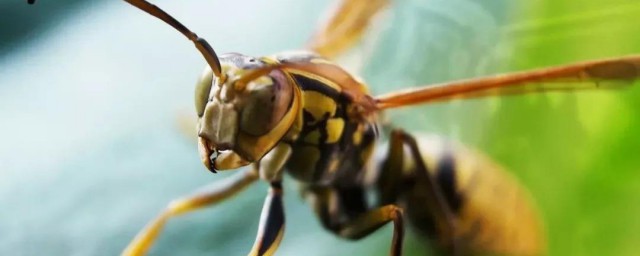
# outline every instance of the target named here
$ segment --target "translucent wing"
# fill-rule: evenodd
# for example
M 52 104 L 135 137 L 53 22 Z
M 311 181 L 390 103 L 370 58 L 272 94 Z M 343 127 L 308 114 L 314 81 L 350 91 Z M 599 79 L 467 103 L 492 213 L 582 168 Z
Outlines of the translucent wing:
M 619 58 L 576 63 L 567 65 L 506 74 L 474 79 L 450 82 L 409 89 L 380 96 L 375 98 L 377 107 L 381 109 L 385 109 L 411 105 L 439 102 L 455 99 L 465 99 L 539 92 L 584 90 L 588 89 L 617 88 L 630 84 L 640 77 L 640 55 L 635 55 Z
M 311 38 L 307 48 L 314 51 L 327 58 L 332 59 L 355 44 L 362 36 L 373 18 L 377 14 L 389 4 L 390 0 L 341 0 L 323 25 L 320 26 Z

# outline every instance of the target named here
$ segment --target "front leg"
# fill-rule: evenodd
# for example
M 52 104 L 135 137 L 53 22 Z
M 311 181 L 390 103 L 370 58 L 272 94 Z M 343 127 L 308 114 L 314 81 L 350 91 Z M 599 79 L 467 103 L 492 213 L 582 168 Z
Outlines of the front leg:
M 262 179 L 270 182 L 270 189 L 265 201 L 261 215 L 258 232 L 252 249 L 249 254 L 251 256 L 264 256 L 273 255 L 277 249 L 284 235 L 285 219 L 282 197 L 283 192 L 282 185 L 282 170 L 284 165 L 289 158 L 291 153 L 291 148 L 288 144 L 280 143 L 266 155 L 259 163 L 259 174 Z
M 282 190 L 281 181 L 271 182 L 270 190 L 264 204 L 260 219 L 260 223 L 257 236 L 249 256 L 264 256 L 273 255 L 281 242 L 284 233 L 285 221 L 284 209 L 282 199 Z

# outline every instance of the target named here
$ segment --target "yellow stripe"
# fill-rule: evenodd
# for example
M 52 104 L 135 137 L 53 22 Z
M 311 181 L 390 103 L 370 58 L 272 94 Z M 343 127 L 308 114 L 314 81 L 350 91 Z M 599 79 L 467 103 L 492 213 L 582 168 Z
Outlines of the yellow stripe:
M 343 132 L 344 126 L 345 124 L 343 119 L 341 118 L 332 118 L 327 121 L 326 129 L 327 133 L 327 138 L 326 143 L 336 143 L 340 138 Z
M 362 151 L 360 156 L 361 158 L 362 163 L 367 163 L 371 156 L 373 152 L 375 147 L 375 143 L 371 143 Z
M 265 256 L 271 256 L 275 254 L 275 252 L 279 246 L 284 234 L 284 232 L 285 226 L 283 225 L 280 230 L 278 234 L 276 239 L 269 249 L 262 255 Z
M 361 144 L 363 137 L 363 125 L 360 124 L 355 132 L 353 133 L 352 140 L 354 144 L 354 145 L 358 146 Z
M 327 113 L 329 118 L 330 117 L 334 116 L 337 108 L 336 102 L 329 97 L 319 92 L 313 91 L 302 91 L 303 99 L 303 103 L 304 109 L 311 114 L 316 121 L 323 119 L 323 118 Z

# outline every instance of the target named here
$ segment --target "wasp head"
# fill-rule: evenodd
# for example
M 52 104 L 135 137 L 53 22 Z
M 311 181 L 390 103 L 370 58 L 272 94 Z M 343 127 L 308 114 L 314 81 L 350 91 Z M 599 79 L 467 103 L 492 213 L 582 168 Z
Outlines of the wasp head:
M 228 54 L 220 56 L 222 75 L 216 77 L 208 66 L 197 84 L 195 96 L 196 108 L 199 119 L 198 124 L 199 147 L 201 158 L 206 167 L 211 171 L 237 168 L 259 160 L 283 137 L 291 126 L 294 118 L 291 109 L 294 96 L 292 84 L 289 79 L 281 70 L 275 69 L 266 71 L 263 75 L 254 77 L 248 82 L 245 76 L 252 72 L 266 67 L 267 63 L 258 59 L 238 54 Z

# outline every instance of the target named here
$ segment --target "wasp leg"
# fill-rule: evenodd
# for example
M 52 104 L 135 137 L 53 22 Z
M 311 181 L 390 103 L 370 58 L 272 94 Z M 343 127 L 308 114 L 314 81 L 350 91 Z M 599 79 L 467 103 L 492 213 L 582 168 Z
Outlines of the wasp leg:
M 221 183 L 216 183 L 211 186 L 204 189 L 184 198 L 176 200 L 169 204 L 167 208 L 162 212 L 143 229 L 126 248 L 121 255 L 133 256 L 138 255 L 145 255 L 148 250 L 157 237 L 168 220 L 173 217 L 189 212 L 213 205 L 230 197 L 238 193 L 258 179 L 258 175 L 256 170 L 249 170 L 238 174 L 225 180 Z
M 390 254 L 396 256 L 402 255 L 402 248 L 404 233 L 404 227 L 403 214 L 401 209 L 395 205 L 390 204 L 367 212 L 350 222 L 343 225 L 339 231 L 340 236 L 352 239 L 358 239 L 366 236 L 373 232 L 387 223 L 393 221 L 394 225 L 393 235 Z
M 377 190 L 379 194 L 379 199 L 378 204 L 381 205 L 396 203 L 406 188 L 403 186 L 403 182 L 406 178 L 403 172 L 404 168 L 405 151 L 403 149 L 403 141 L 395 129 L 390 133 L 391 137 L 389 143 L 389 148 L 387 152 L 387 157 L 383 163 L 377 181 Z
M 450 206 L 446 200 L 440 186 L 429 173 L 421 154 L 417 142 L 413 136 L 401 130 L 394 130 L 391 135 L 390 148 L 390 156 L 393 157 L 394 153 L 402 156 L 404 151 L 403 145 L 408 146 L 410 159 L 415 163 L 415 172 L 411 174 L 413 179 L 418 181 L 422 191 L 425 191 L 424 195 L 427 197 L 426 203 L 429 208 L 437 225 L 441 229 L 445 239 L 449 239 L 444 244 L 449 244 L 449 248 L 451 255 L 458 255 L 460 247 L 455 233 L 456 227 L 456 218 Z M 392 169 L 383 169 L 381 173 L 390 172 L 397 172 L 403 169 L 402 165 L 404 161 L 397 159 L 388 159 L 387 164 L 382 168 L 394 168 Z
M 351 208 L 352 204 L 359 204 L 352 198 L 344 198 L 350 193 L 340 193 L 343 192 L 353 192 L 353 190 L 341 191 L 335 188 L 325 187 L 307 189 L 307 197 L 311 202 L 315 212 L 321 220 L 323 225 L 329 230 L 341 237 L 356 240 L 367 236 L 386 224 L 390 222 L 394 222 L 394 227 L 390 255 L 397 256 L 402 255 L 402 249 L 404 233 L 404 228 L 403 213 L 401 208 L 392 204 L 387 205 L 374 209 L 361 211 L 357 209 Z
M 260 223 L 257 236 L 249 256 L 266 256 L 274 254 L 280 243 L 284 234 L 285 222 L 285 218 L 282 197 L 282 190 L 281 181 L 273 182 L 272 183 L 261 214 Z
M 373 17 L 389 4 L 389 0 L 342 0 L 325 24 L 320 27 L 312 37 L 308 48 L 327 58 L 332 59 L 353 45 L 360 39 L 367 28 Z

